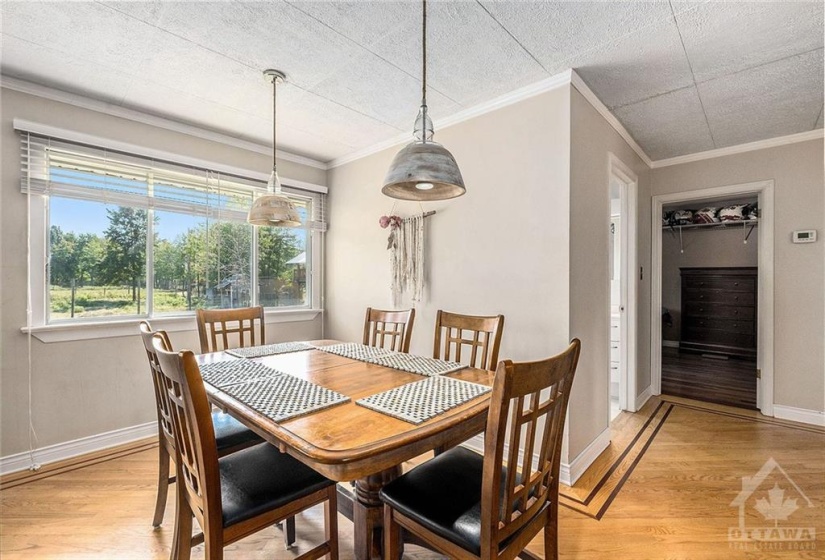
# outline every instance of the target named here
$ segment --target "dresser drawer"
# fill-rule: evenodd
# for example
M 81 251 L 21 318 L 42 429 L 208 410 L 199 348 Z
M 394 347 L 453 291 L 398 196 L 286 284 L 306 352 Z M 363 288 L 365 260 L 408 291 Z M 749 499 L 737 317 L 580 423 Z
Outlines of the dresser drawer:
M 755 347 L 755 335 L 730 332 L 716 329 L 711 329 L 698 327 L 696 328 L 685 328 L 682 332 L 682 340 L 685 342 L 691 342 L 708 343 L 718 345 L 751 348 Z
M 755 308 L 752 306 L 742 306 L 726 305 L 711 303 L 703 303 L 689 302 L 684 304 L 685 314 L 689 317 L 731 319 L 754 320 L 755 316 Z
M 715 317 L 688 317 L 683 319 L 684 328 L 692 329 L 717 329 L 740 334 L 755 334 L 755 321 L 735 319 L 723 319 Z
M 704 302 L 719 303 L 735 305 L 755 305 L 756 301 L 756 294 L 752 292 L 737 292 L 712 289 L 695 289 L 686 288 L 683 292 L 684 302 Z
M 755 292 L 756 286 L 756 280 L 752 278 L 734 276 L 730 277 L 714 276 L 715 277 L 683 275 L 684 287 L 688 289 L 708 289 L 728 291 L 747 292 Z

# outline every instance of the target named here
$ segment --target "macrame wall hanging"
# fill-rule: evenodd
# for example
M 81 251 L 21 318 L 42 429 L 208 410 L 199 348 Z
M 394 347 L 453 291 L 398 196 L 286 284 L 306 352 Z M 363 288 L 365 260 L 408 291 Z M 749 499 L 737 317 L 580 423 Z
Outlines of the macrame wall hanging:
M 396 215 L 382 216 L 379 221 L 382 228 L 390 228 L 387 248 L 390 253 L 391 281 L 391 289 L 393 304 L 396 308 L 400 306 L 403 295 L 407 296 L 414 302 L 419 302 L 423 296 L 424 286 L 424 218 L 433 215 L 436 211 L 432 211 L 403 218 Z

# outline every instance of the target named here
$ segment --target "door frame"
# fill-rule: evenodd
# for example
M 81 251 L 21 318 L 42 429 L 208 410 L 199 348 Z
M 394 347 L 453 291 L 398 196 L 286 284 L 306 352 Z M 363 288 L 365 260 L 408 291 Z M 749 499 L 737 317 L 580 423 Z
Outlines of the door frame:
M 638 244 L 637 229 L 638 217 L 637 213 L 638 203 L 638 176 L 612 152 L 608 152 L 608 200 L 610 178 L 615 177 L 620 181 L 621 251 L 621 299 L 625 309 L 620 314 L 620 378 L 619 405 L 621 410 L 636 412 L 638 408 L 637 397 L 637 310 L 638 306 L 636 272 L 638 266 L 637 249 Z M 608 384 L 608 405 L 609 401 L 609 382 Z M 610 320 L 606 326 L 610 329 Z
M 655 395 L 661 395 L 661 355 L 662 337 L 661 326 L 662 290 L 662 214 L 664 205 L 702 199 L 728 198 L 732 195 L 757 195 L 759 208 L 758 244 L 757 368 L 761 370 L 761 378 L 757 378 L 757 406 L 765 416 L 773 416 L 774 377 L 774 180 L 760 181 L 652 196 L 651 268 L 650 351 L 651 392 Z

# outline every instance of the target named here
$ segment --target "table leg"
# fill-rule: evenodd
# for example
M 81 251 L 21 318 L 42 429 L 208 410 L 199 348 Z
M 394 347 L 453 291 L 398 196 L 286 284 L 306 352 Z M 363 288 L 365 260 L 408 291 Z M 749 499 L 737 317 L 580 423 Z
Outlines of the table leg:
M 383 504 L 379 497 L 379 492 L 382 487 L 401 475 L 401 466 L 396 466 L 355 481 L 355 500 L 353 504 L 353 518 L 355 537 L 354 549 L 356 560 L 369 560 L 382 558 L 383 518 Z

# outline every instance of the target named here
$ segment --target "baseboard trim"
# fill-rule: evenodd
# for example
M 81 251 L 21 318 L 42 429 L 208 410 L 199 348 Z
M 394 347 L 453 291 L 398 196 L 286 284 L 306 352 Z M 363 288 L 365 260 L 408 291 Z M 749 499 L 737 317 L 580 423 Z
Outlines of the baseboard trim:
M 681 346 L 680 345 L 679 341 L 664 340 L 663 338 L 662 343 L 662 347 L 678 348 Z
M 792 421 L 819 426 L 825 426 L 825 412 L 818 411 L 776 404 L 774 402 L 773 409 L 774 417 L 779 419 Z
M 0 457 L 0 476 L 25 470 L 32 467 L 32 455 L 35 463 L 41 466 L 100 451 L 157 435 L 157 421 L 147 423 L 103 433 L 36 449 L 32 454 L 26 452 Z
M 641 394 L 636 397 L 636 411 L 640 410 L 652 396 L 652 386 L 649 385 Z
M 562 462 L 560 468 L 559 479 L 560 483 L 569 486 L 573 486 L 590 465 L 609 447 L 611 439 L 611 431 L 609 427 L 601 433 L 574 459 L 569 464 Z

